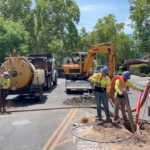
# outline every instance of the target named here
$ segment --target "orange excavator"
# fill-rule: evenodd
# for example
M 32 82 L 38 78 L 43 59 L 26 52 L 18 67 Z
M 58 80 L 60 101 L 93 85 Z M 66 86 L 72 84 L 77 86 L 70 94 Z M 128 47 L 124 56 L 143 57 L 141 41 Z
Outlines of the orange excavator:
M 96 45 L 91 46 L 87 53 L 83 52 L 76 52 L 71 54 L 71 61 L 69 64 L 65 65 L 62 66 L 63 70 L 64 70 L 64 74 L 66 77 L 66 92 L 68 95 L 70 91 L 73 90 L 92 90 L 94 86 L 93 84 L 87 81 L 87 80 L 89 77 L 89 76 L 93 75 L 94 71 L 94 60 L 96 53 L 107 52 L 108 52 L 109 61 L 108 63 L 109 73 L 109 77 L 111 78 L 113 77 L 113 73 L 115 70 L 115 49 L 114 51 L 115 42 L 113 41 L 110 43 L 109 41 L 110 46 L 105 46 L 109 43 L 103 43 Z

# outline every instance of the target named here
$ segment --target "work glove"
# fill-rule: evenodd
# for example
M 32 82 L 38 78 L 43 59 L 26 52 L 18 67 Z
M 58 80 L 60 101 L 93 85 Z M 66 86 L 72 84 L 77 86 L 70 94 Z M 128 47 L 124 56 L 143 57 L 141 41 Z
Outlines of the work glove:
M 101 85 L 97 80 L 95 83 L 95 87 L 96 86 L 100 87 Z

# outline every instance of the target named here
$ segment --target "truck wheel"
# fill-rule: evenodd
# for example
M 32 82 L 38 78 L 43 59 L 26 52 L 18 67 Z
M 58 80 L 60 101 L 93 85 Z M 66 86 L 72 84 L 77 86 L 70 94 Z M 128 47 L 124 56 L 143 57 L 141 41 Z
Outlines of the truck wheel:
M 66 94 L 70 94 L 71 90 L 70 89 L 66 89 Z
M 52 79 L 53 78 L 49 77 L 49 89 L 53 88 L 52 87 Z
M 39 94 L 40 95 L 35 97 L 36 99 L 36 101 L 41 101 L 43 96 L 43 88 L 41 88 Z
M 51 84 L 50 86 L 51 82 L 50 84 L 50 78 L 48 76 L 46 79 L 46 85 L 45 90 L 48 91 L 49 91 Z
M 56 87 L 57 83 L 57 78 L 55 74 L 55 82 L 54 80 L 53 85 L 55 85 Z

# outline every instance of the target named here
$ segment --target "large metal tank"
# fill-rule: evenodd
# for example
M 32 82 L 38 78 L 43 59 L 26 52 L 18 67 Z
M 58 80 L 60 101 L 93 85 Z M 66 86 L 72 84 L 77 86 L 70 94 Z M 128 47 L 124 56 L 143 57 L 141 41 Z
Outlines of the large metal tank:
M 35 72 L 35 68 L 26 58 L 22 57 L 21 57 L 18 53 L 16 57 L 12 57 L 12 55 L 8 56 L 10 57 L 5 58 L 6 61 L 2 64 L 2 72 L 9 72 L 11 76 L 10 77 L 10 90 L 18 90 L 23 88 L 27 86 L 33 78 L 34 72 Z

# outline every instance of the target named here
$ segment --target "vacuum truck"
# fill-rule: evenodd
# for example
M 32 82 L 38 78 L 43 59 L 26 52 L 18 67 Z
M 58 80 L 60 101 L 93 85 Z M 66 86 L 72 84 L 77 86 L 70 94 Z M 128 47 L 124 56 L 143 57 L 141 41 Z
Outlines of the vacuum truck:
M 9 57 L 5 58 L 6 61 L 2 64 L 1 69 L 1 73 L 6 72 L 8 72 L 10 75 L 10 87 L 8 90 L 8 91 L 7 95 L 20 94 L 29 94 L 29 95 L 34 97 L 35 99 L 39 101 L 42 99 L 43 95 L 43 88 L 45 84 L 45 73 L 43 69 L 36 69 L 33 64 L 28 61 L 25 57 L 21 57 L 20 54 L 15 51 L 12 53 L 10 53 Z

